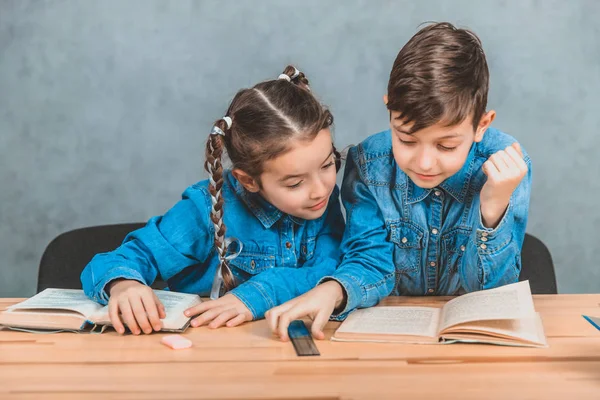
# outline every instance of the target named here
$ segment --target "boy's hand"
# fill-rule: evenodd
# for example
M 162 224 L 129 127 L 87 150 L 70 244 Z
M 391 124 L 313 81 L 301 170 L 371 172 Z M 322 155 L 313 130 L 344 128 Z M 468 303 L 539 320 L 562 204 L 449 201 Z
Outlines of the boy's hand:
M 294 320 L 307 316 L 313 320 L 311 331 L 313 337 L 320 339 L 324 339 L 323 328 L 336 307 L 340 305 L 344 299 L 344 292 L 340 284 L 335 281 L 329 281 L 319 285 L 305 294 L 287 302 L 266 312 L 265 316 L 272 332 L 276 335 L 283 341 L 288 341 L 288 326 Z
M 208 327 L 213 329 L 218 328 L 224 325 L 228 327 L 233 327 L 241 324 L 247 321 L 251 321 L 253 317 L 251 311 L 235 296 L 231 294 L 227 294 L 216 300 L 210 300 L 199 304 L 186 310 L 184 313 L 188 317 L 196 315 L 200 315 L 191 321 L 192 327 L 199 327 L 209 322 Z
M 481 213 L 484 225 L 489 228 L 495 228 L 501 220 L 508 206 L 512 194 L 529 170 L 524 160 L 520 145 L 514 142 L 512 145 L 493 154 L 483 165 L 483 171 L 487 176 L 487 180 L 482 189 L 480 195 L 480 199 Z
M 135 280 L 118 280 L 110 283 L 109 290 L 110 296 L 108 306 L 110 320 L 113 326 L 119 334 L 123 334 L 125 330 L 123 322 L 127 325 L 132 333 L 136 335 L 140 334 L 140 330 L 147 334 L 152 333 L 153 330 L 160 331 L 162 327 L 161 319 L 166 317 L 165 308 L 151 288 Z

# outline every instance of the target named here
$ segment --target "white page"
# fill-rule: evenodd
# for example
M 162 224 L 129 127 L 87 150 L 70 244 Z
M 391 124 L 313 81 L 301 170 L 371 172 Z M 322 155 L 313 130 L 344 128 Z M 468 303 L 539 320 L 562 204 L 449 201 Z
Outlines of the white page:
M 50 309 L 57 310 L 65 310 L 74 311 L 86 316 L 88 316 L 103 308 L 103 306 L 88 298 L 82 290 L 70 289 L 55 289 L 49 288 L 20 303 L 14 305 L 7 308 L 8 311 L 25 310 L 32 310 L 36 309 L 46 310 Z
M 428 307 L 388 307 L 384 306 L 361 309 L 352 312 L 338 329 L 335 333 L 380 334 L 426 336 L 437 337 L 437 327 L 440 316 L 440 309 Z
M 456 298 L 448 302 L 443 309 L 443 315 L 440 330 L 444 330 L 448 327 L 458 324 L 472 321 L 489 320 L 510 319 L 531 318 L 535 316 L 535 311 L 528 281 L 524 281 L 492 289 L 469 293 Z

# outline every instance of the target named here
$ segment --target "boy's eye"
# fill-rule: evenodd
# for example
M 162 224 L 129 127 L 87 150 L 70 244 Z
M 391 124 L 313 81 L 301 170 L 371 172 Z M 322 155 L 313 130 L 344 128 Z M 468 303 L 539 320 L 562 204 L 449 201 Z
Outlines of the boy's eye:
M 398 138 L 399 140 L 402 144 L 407 145 L 412 145 L 416 143 L 415 141 L 410 141 L 402 140 L 399 136 Z
M 303 181 L 299 181 L 298 183 L 291 185 L 287 185 L 287 187 L 291 189 L 299 187 L 302 182 Z
M 449 147 L 441 145 L 438 145 L 441 150 L 446 151 L 452 151 L 456 149 L 457 147 L 458 146 L 453 147 Z
M 322 169 L 327 169 L 334 165 L 335 164 L 332 160 L 331 162 L 323 166 Z

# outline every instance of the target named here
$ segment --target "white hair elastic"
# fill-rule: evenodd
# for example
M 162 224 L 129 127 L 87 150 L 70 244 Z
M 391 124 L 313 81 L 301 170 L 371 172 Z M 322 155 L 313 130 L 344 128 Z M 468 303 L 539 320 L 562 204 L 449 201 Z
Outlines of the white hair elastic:
M 291 77 L 286 74 L 280 74 L 278 77 L 278 79 L 283 79 L 289 81 L 287 82 L 291 82 Z
M 215 126 L 214 125 L 210 133 L 212 135 L 218 135 L 225 136 L 225 133 L 219 127 Z
M 225 134 L 223 130 L 216 126 L 213 126 L 213 127 L 210 133 L 212 135 L 218 135 L 225 136 Z M 226 116 L 221 119 L 226 122 L 227 128 L 228 129 L 230 129 L 232 125 L 232 120 L 230 117 Z
M 294 67 L 294 73 L 291 78 L 291 79 L 295 79 L 296 78 L 300 75 L 300 71 Z

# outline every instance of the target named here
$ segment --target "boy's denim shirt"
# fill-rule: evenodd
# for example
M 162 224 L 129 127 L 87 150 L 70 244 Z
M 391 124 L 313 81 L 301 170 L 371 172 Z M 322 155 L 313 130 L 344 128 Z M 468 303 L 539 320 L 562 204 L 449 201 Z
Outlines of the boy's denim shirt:
M 344 221 L 339 204 L 339 189 L 335 186 L 324 215 L 315 220 L 303 220 L 283 213 L 257 194 L 247 192 L 228 170 L 224 175 L 223 195 L 225 200 L 224 209 L 224 221 L 227 228 L 226 237 L 239 239 L 243 245 L 240 254 L 229 263 L 238 286 L 229 292 L 240 299 L 252 313 L 254 319 L 262 318 L 267 310 L 312 289 L 323 276 L 333 273 L 340 260 L 339 247 L 344 228 Z M 81 281 L 86 295 L 104 305 L 109 298 L 104 287 L 112 280 L 122 278 L 136 280 L 149 286 L 159 277 L 167 282 L 169 290 L 209 295 L 219 258 L 213 245 L 214 228 L 209 219 L 211 199 L 208 189 L 208 181 L 202 181 L 186 189 L 178 203 L 164 215 L 151 218 L 146 226 L 129 234 L 120 247 L 111 252 L 96 255 L 81 273 Z
M 506 212 L 496 229 L 483 227 L 480 214 L 480 192 L 487 179 L 481 166 L 494 153 L 506 147 L 517 140 L 502 132 L 491 128 L 485 132 L 482 142 L 474 143 L 461 170 L 433 189 L 424 189 L 415 185 L 396 163 L 392 150 L 391 134 L 389 130 L 373 135 L 349 152 L 342 188 L 342 200 L 346 209 L 346 229 L 342 242 L 342 263 L 331 276 L 325 277 L 320 282 L 333 279 L 343 285 L 347 298 L 345 308 L 333 318 L 342 319 L 354 308 L 373 306 L 387 295 L 453 295 L 496 287 L 518 281 L 521 266 L 520 253 L 524 238 L 528 214 L 531 182 L 531 160 L 524 151 L 524 158 L 529 171 L 512 195 Z

